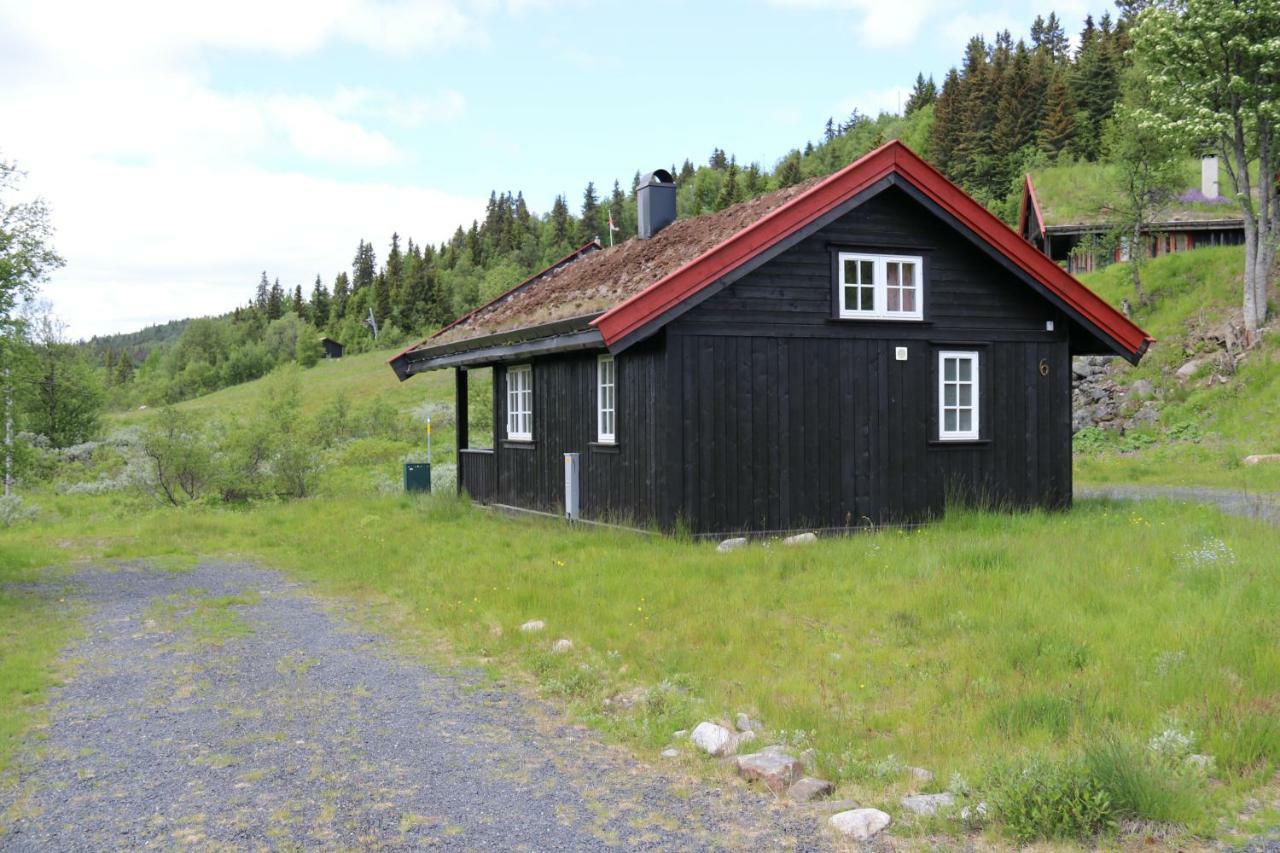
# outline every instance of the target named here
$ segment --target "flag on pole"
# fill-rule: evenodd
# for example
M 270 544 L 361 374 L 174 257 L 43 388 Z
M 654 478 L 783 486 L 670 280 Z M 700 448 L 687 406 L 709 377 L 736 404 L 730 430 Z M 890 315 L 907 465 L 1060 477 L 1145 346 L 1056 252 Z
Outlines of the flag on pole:
M 611 210 L 608 216 L 608 226 L 611 248 L 614 244 L 613 239 L 613 233 L 616 231 L 620 231 L 620 228 L 615 224 Z

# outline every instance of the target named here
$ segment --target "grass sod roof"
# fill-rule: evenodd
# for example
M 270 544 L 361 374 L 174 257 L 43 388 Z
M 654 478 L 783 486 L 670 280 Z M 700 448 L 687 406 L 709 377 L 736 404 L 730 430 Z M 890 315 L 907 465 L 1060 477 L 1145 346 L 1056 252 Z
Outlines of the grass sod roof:
M 1114 211 L 1120 204 L 1118 167 L 1105 163 L 1073 163 L 1034 169 L 1030 173 L 1045 226 L 1050 228 L 1077 225 L 1106 225 L 1114 219 Z M 1235 200 L 1221 195 L 1217 200 L 1206 200 L 1200 193 L 1200 159 L 1188 158 L 1182 165 L 1184 188 L 1177 193 L 1173 201 L 1154 217 L 1158 222 L 1190 222 L 1240 218 L 1240 209 Z M 1225 168 L 1219 165 L 1219 193 L 1229 193 L 1231 184 Z
M 599 313 L 617 305 L 708 251 L 819 182 L 816 178 L 731 206 L 721 211 L 675 221 L 647 241 L 634 237 L 614 246 L 586 254 L 546 274 L 539 274 L 411 348 L 406 352 Z

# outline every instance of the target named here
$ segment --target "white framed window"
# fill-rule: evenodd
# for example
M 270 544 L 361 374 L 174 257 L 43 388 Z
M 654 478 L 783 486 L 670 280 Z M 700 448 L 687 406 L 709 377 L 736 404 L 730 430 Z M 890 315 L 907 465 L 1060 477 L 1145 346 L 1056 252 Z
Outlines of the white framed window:
M 511 440 L 532 440 L 533 392 L 531 365 L 526 364 L 508 367 L 506 374 L 507 396 L 507 438 Z
M 841 252 L 837 263 L 839 311 L 840 318 L 859 318 L 901 320 L 922 320 L 923 294 L 922 259 L 918 256 L 879 255 Z
M 597 438 L 600 443 L 616 443 L 616 365 L 612 355 L 600 355 L 597 364 L 597 423 L 598 429 Z
M 979 353 L 970 351 L 940 351 L 939 356 L 939 439 L 944 440 L 975 440 L 979 438 Z

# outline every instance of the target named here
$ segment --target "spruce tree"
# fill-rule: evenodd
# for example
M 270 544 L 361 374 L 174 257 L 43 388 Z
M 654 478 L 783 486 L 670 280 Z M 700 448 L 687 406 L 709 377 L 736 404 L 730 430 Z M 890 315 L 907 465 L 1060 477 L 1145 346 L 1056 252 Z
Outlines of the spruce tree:
M 599 211 L 599 200 L 593 182 L 588 182 L 583 194 L 583 200 L 581 212 L 579 242 L 583 243 L 599 237 L 601 233 Z
M 715 204 L 715 210 L 721 210 L 741 200 L 738 179 L 738 169 L 735 158 L 730 158 L 725 177 Z
M 935 102 L 937 98 L 937 88 L 931 75 L 927 80 L 922 73 L 918 73 L 913 90 L 904 106 L 904 114 L 909 115 L 926 106 Z
M 277 277 L 268 294 L 266 314 L 268 320 L 275 320 L 283 316 L 284 306 L 284 293 Z
M 330 310 L 330 321 L 335 326 L 346 314 L 349 299 L 351 294 L 349 278 L 345 272 L 340 272 L 335 279 Z
M 782 162 L 776 172 L 776 179 L 779 187 L 784 188 L 800 183 L 803 178 L 800 166 L 801 155 L 799 151 L 792 151 Z
M 1021 153 L 1025 147 L 1035 146 L 1043 103 L 1044 92 L 1033 78 L 1032 59 L 1023 42 L 1019 41 L 1000 86 L 998 114 L 991 141 L 993 152 L 999 160 L 992 184 L 993 193 L 1009 185 L 1022 161 Z
M 1043 117 L 1038 132 L 1038 148 L 1055 160 L 1073 148 L 1077 126 L 1076 108 L 1066 81 L 1066 71 L 1059 71 L 1052 76 L 1046 94 L 1046 103 Z
M 399 237 L 398 232 L 393 232 L 384 272 L 389 297 L 392 302 L 398 302 L 404 282 L 404 262 L 399 243 Z
M 722 170 L 728 167 L 728 158 L 724 150 L 717 147 L 713 149 L 711 157 L 709 159 L 709 167 L 715 170 Z
M 625 225 L 624 221 L 626 197 L 619 182 L 615 181 L 610 199 L 608 211 L 614 225 L 618 230 L 612 238 L 616 242 L 627 238 L 627 233 L 623 230 Z
M 380 273 L 375 276 L 372 286 L 372 297 L 371 306 L 380 331 L 391 317 L 392 304 L 389 285 L 385 273 Z
M 270 286 L 265 269 L 261 275 L 257 288 L 253 305 L 255 309 L 265 314 L 267 310 Z
M 317 274 L 314 283 L 310 301 L 311 320 L 316 327 L 325 328 L 329 322 L 330 304 L 330 296 L 322 282 L 321 277 Z
M 572 240 L 571 230 L 572 226 L 566 202 L 563 195 L 557 195 L 553 204 L 550 216 L 551 234 L 551 244 L 556 252 L 568 247 Z
M 372 284 L 376 273 L 376 257 L 371 243 L 367 243 L 361 239 L 353 263 L 350 285 L 353 294 Z
M 309 319 L 308 307 L 302 292 L 301 284 L 295 286 L 295 290 L 293 296 L 293 303 L 292 308 L 302 319 L 307 320 Z
M 683 186 L 694 177 L 695 172 L 695 168 L 689 159 L 685 159 L 676 178 L 677 184 Z

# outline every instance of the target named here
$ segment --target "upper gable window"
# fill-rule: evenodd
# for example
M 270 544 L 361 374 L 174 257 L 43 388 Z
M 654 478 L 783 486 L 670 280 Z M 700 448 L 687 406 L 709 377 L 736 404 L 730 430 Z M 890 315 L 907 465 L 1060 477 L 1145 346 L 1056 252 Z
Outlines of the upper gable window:
M 923 299 L 922 259 L 917 256 L 877 255 L 841 252 L 838 258 L 838 278 L 839 317 L 846 318 L 907 320 L 922 320 Z

